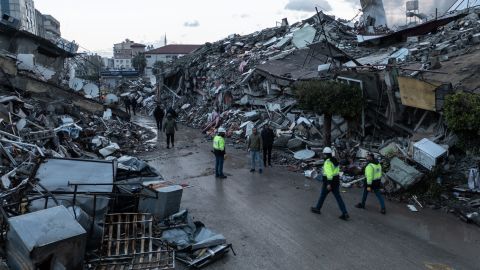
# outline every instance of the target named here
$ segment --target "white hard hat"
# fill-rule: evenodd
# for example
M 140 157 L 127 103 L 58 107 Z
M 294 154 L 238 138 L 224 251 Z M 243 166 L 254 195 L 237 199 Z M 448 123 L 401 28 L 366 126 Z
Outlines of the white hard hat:
M 329 147 L 325 147 L 323 150 L 323 154 L 332 154 L 333 152 L 331 148 Z
M 226 133 L 226 130 L 222 127 L 220 127 L 217 132 L 220 133 Z

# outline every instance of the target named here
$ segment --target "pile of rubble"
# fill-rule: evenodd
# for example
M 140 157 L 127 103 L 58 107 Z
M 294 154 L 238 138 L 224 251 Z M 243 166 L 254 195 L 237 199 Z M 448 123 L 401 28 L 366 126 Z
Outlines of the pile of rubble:
M 189 267 L 201 267 L 214 261 L 231 250 L 231 246 L 223 236 L 213 232 L 197 221 L 193 223 L 191 215 L 180 209 L 183 188 L 188 187 L 165 180 L 157 170 L 134 156 L 156 150 L 157 145 L 148 143 L 156 134 L 125 119 L 126 115 L 114 106 L 108 107 L 78 95 L 75 100 L 66 100 L 69 90 L 56 87 L 56 96 L 18 91 L 14 92 L 7 88 L 0 88 L 0 196 L 1 200 L 0 229 L 5 238 L 0 254 L 12 269 L 60 268 L 65 269 L 111 269 L 115 267 L 161 269 L 175 269 L 175 261 L 180 260 Z
M 368 105 L 362 115 L 360 123 L 353 123 L 334 115 L 332 126 L 332 142 L 347 172 L 342 179 L 344 187 L 360 186 L 366 153 L 373 152 L 383 161 L 386 174 L 384 178 L 385 189 L 392 199 L 409 203 L 410 209 L 428 207 L 455 212 L 464 219 L 478 223 L 478 184 L 467 185 L 467 179 L 478 177 L 469 175 L 477 167 L 455 147 L 456 137 L 448 129 L 441 113 L 446 95 L 456 90 L 479 91 L 480 85 L 476 79 L 480 47 L 480 8 L 457 11 L 424 23 L 395 31 L 383 29 L 381 34 L 372 38 L 359 37 L 362 31 L 348 22 L 319 13 L 311 18 L 290 26 L 285 20 L 281 26 L 264 30 L 245 36 L 234 35 L 214 43 L 208 43 L 193 53 L 178 60 L 166 68 L 160 97 L 163 104 L 175 104 L 181 121 L 211 136 L 220 126 L 225 127 L 232 146 L 242 148 L 242 142 L 250 135 L 253 128 L 262 129 L 267 123 L 273 127 L 277 136 L 274 146 L 278 149 L 274 154 L 275 162 L 295 171 L 301 171 L 310 177 L 323 162 L 319 154 L 324 144 L 324 116 L 299 109 L 292 90 L 296 82 L 306 80 L 335 80 L 355 85 L 362 89 Z M 425 158 L 431 163 L 425 165 Z

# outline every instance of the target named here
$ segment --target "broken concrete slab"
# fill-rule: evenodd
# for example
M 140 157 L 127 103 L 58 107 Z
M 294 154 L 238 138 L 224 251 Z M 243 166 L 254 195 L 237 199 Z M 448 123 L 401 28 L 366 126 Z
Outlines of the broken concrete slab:
M 317 30 L 312 26 L 308 24 L 307 23 L 304 27 L 294 32 L 292 42 L 298 49 L 304 48 L 308 45 L 312 43 L 314 39 L 317 32 Z
M 390 170 L 386 174 L 389 178 L 401 186 L 402 188 L 407 189 L 419 181 L 423 177 L 423 173 L 420 172 L 412 166 L 407 164 L 398 158 L 395 157 L 391 160 L 390 165 Z

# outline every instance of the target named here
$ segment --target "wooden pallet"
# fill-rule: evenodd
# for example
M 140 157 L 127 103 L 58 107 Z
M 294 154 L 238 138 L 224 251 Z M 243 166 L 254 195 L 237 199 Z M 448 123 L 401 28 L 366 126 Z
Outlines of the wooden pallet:
M 151 214 L 127 213 L 129 214 L 111 214 L 107 215 L 105 220 L 101 251 L 102 258 L 95 269 L 102 270 L 151 269 L 166 270 L 175 268 L 174 263 L 174 250 L 170 249 L 167 245 L 160 247 L 156 247 L 153 242 L 153 218 Z

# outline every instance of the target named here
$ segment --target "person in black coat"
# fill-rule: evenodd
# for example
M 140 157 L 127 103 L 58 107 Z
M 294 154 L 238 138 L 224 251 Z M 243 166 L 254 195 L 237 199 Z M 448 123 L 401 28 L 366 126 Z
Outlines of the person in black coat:
M 130 108 L 131 104 L 130 101 L 131 100 L 127 97 L 124 98 L 124 103 L 125 109 L 128 115 L 130 116 L 131 113 Z
M 135 97 L 132 97 L 130 100 L 131 105 L 131 109 L 133 113 L 133 115 L 136 115 L 137 101 Z
M 177 118 L 177 114 L 173 107 L 169 107 L 169 109 L 167 111 L 167 115 L 169 114 L 175 119 Z
M 261 133 L 261 135 L 263 142 L 263 159 L 265 167 L 269 166 L 273 166 L 271 164 L 271 159 L 273 147 L 273 144 L 276 136 L 273 130 L 268 123 L 263 129 Z
M 158 130 L 162 130 L 162 126 L 163 120 L 165 114 L 163 108 L 159 105 L 161 104 L 157 104 L 157 105 L 153 113 L 154 116 L 157 124 L 157 128 Z

